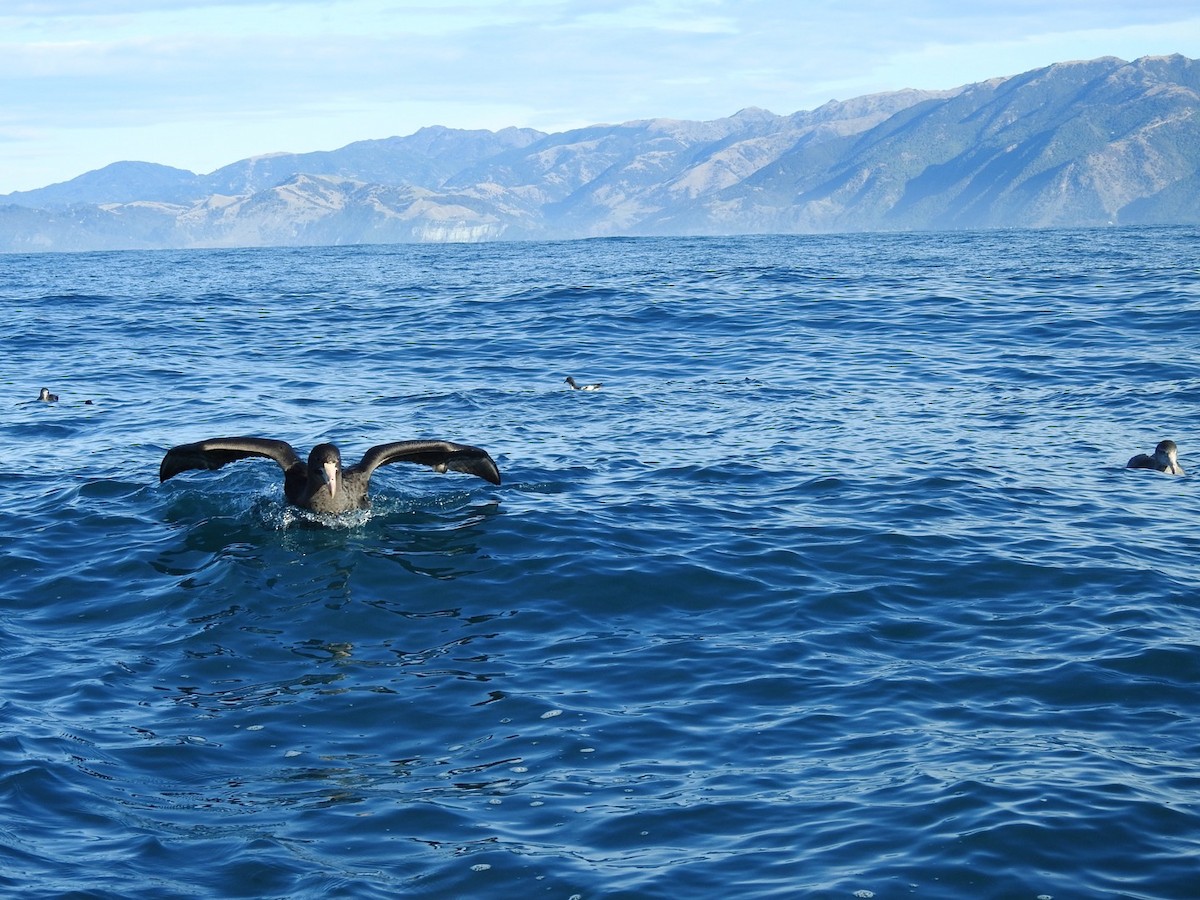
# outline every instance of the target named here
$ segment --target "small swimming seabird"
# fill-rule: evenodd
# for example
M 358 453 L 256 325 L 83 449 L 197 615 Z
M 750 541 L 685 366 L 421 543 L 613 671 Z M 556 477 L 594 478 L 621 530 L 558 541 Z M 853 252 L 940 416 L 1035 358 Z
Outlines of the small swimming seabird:
M 1158 443 L 1152 455 L 1139 454 L 1131 458 L 1127 464 L 1127 468 L 1151 469 L 1175 475 L 1184 475 L 1184 471 L 1177 461 L 1177 446 L 1173 440 L 1164 440 Z
M 340 513 L 369 507 L 368 484 L 374 470 L 382 465 L 399 462 L 419 463 L 442 473 L 450 470 L 471 474 L 497 485 L 501 483 L 500 473 L 490 455 L 484 449 L 442 440 L 409 440 L 378 445 L 369 449 L 358 464 L 343 470 L 339 448 L 329 442 L 313 447 L 306 465 L 286 441 L 252 437 L 232 437 L 211 439 L 176 446 L 167 451 L 160 466 L 160 483 L 186 470 L 215 470 L 230 462 L 251 457 L 270 458 L 284 470 L 284 495 L 290 504 L 320 513 Z
M 567 376 L 564 381 L 571 386 L 575 390 L 594 391 L 598 390 L 602 387 L 602 383 L 585 384 L 581 385 L 577 383 L 572 376 Z
M 47 388 L 43 387 L 40 391 L 38 398 L 38 400 L 45 402 L 56 402 L 60 399 L 57 394 L 52 394 Z

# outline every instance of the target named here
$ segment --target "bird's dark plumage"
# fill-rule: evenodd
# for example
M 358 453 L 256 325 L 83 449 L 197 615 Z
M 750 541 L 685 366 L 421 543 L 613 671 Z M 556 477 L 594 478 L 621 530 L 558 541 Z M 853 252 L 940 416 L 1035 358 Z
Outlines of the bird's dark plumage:
M 1127 468 L 1151 469 L 1176 475 L 1183 475 L 1184 471 L 1177 461 L 1178 448 L 1173 440 L 1164 440 L 1159 442 L 1152 455 L 1138 454 L 1131 458 L 1127 464 Z
M 324 443 L 314 447 L 305 464 L 286 441 L 254 437 L 233 437 L 211 439 L 173 447 L 165 455 L 160 466 L 160 483 L 188 469 L 215 470 L 233 461 L 256 457 L 271 459 L 284 470 L 284 495 L 291 504 L 320 513 L 340 513 L 369 506 L 368 486 L 372 474 L 378 466 L 399 462 L 419 463 L 443 473 L 450 470 L 474 475 L 497 485 L 501 483 L 500 473 L 490 455 L 480 448 L 441 440 L 412 440 L 383 444 L 370 448 L 357 465 L 343 470 L 339 450 L 334 444 Z
M 45 402 L 57 402 L 59 399 L 58 395 L 51 393 L 47 388 L 43 387 L 40 391 L 38 400 Z

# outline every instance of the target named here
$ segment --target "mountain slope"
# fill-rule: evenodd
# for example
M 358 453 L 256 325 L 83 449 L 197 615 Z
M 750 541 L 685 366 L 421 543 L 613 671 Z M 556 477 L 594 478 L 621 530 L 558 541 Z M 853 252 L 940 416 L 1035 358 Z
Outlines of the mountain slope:
M 740 213 L 726 224 L 786 231 L 1090 225 L 1121 221 L 1121 212 L 1133 202 L 1185 183 L 1200 167 L 1200 66 L 1182 56 L 1125 63 L 1114 58 L 1056 65 L 1019 76 L 973 85 L 952 98 L 910 107 L 864 135 L 821 148 L 799 147 L 722 194 L 719 200 Z M 700 214 L 711 221 L 716 215 L 711 205 Z
M 210 192 L 206 190 L 203 178 L 189 171 L 147 162 L 123 161 L 86 173 L 68 181 L 33 190 L 16 192 L 0 196 L 0 202 L 32 208 L 63 207 L 78 204 L 128 203 L 148 199 L 169 203 L 185 203 L 200 199 Z
M 358 142 L 334 151 L 264 156 L 240 161 L 204 176 L 147 163 L 118 163 L 61 184 L 0 199 L 0 250 L 75 249 L 554 238 L 625 234 L 696 234 L 1061 226 L 1200 222 L 1200 63 L 1180 56 L 1075 61 L 941 92 L 901 91 L 836 102 L 784 117 L 753 108 L 709 123 L 656 119 L 546 134 L 514 127 L 497 132 L 425 128 L 408 137 Z

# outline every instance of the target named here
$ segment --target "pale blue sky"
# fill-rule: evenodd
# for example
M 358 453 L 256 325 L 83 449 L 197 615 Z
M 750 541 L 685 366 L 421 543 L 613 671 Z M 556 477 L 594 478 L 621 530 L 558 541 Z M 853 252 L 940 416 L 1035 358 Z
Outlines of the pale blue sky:
M 513 124 L 554 132 L 588 124 L 658 117 L 713 120 L 753 105 L 783 114 L 869 93 L 906 88 L 940 89 L 1025 71 L 1062 60 L 1178 54 L 1200 58 L 1200 8 L 1194 0 L 936 0 L 640 0 L 129 0 L 1 0 L 0 5 L 0 194 L 55 183 L 122 159 L 147 160 L 205 173 L 245 157 L 273 152 L 333 149 L 353 141 L 409 134 L 425 125 L 497 129 Z

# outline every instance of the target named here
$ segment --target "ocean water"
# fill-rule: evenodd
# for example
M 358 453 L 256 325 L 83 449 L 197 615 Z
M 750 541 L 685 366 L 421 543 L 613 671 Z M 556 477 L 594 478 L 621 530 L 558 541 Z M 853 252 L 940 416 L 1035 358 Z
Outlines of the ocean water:
M 1200 509 L 1195 479 L 1122 468 L 1164 437 L 1178 441 L 1185 470 L 1200 470 L 1200 230 L 1185 228 L 112 253 L 0 256 L 0 895 L 21 897 L 668 898 L 688 897 L 1181 898 L 1200 897 Z M 323 521 L 288 509 L 276 465 L 254 459 L 157 483 L 161 455 L 176 443 L 239 433 L 340 446 L 351 461 L 377 442 L 432 436 L 484 446 L 500 464 L 503 485 L 403 464 L 376 471 L 371 512 Z M 572 392 L 566 374 L 604 388 Z M 42 385 L 61 395 L 54 405 L 34 400 Z

